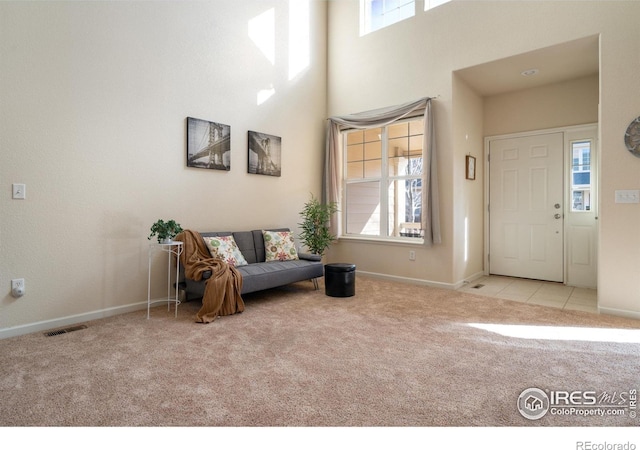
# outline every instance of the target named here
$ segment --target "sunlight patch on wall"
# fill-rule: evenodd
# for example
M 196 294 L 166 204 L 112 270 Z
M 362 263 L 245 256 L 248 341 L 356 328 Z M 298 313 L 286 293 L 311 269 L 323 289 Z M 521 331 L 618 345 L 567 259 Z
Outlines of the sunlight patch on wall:
M 309 66 L 310 62 L 310 23 L 309 0 L 289 0 L 289 81 L 294 78 Z
M 248 36 L 260 50 L 266 58 L 270 61 L 272 65 L 275 64 L 275 12 L 274 8 L 272 8 L 248 21 Z
M 468 261 L 469 251 L 469 218 L 465 216 L 464 225 L 464 261 L 466 262 Z
M 555 340 L 572 341 L 601 342 L 626 343 L 640 343 L 640 330 L 632 329 L 623 329 L 580 327 L 550 326 L 526 325 L 496 324 L 491 324 L 469 323 L 468 325 L 472 327 L 496 333 L 504 336 L 525 339 Z
M 434 8 L 450 1 L 451 0 L 425 0 L 424 9 L 426 11 L 430 9 Z
M 260 105 L 265 102 L 275 94 L 275 89 L 272 84 L 270 87 L 271 88 L 259 90 L 257 96 L 257 105 Z

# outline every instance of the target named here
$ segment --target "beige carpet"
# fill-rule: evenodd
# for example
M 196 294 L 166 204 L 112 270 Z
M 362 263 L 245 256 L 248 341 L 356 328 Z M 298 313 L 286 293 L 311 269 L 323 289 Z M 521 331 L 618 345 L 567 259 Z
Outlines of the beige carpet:
M 519 414 L 516 401 L 523 390 L 534 387 L 547 391 L 595 391 L 600 394 L 626 393 L 639 387 L 640 321 L 525 304 L 464 293 L 379 280 L 358 276 L 354 298 L 330 298 L 307 282 L 245 296 L 246 310 L 241 314 L 221 318 L 210 324 L 198 324 L 193 319 L 200 302 L 181 304 L 177 320 L 163 305 L 153 308 L 150 321 L 146 319 L 146 310 L 86 323 L 88 328 L 52 337 L 40 333 L 0 340 L 0 426 L 501 426 L 638 426 L 640 419 L 630 417 L 628 407 L 624 416 L 551 415 L 533 421 Z M 514 337 L 503 334 L 540 330 L 565 332 L 551 340 L 538 333 L 532 337 Z M 590 329 L 586 336 L 573 337 L 571 328 Z

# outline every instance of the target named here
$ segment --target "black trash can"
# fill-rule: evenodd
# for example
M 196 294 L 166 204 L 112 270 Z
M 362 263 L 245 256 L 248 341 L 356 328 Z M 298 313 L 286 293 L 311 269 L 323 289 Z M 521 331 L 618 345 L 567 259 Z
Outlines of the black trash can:
M 349 297 L 355 295 L 355 274 L 356 268 L 355 264 L 343 263 L 333 263 L 324 265 L 325 285 L 325 295 L 333 297 Z

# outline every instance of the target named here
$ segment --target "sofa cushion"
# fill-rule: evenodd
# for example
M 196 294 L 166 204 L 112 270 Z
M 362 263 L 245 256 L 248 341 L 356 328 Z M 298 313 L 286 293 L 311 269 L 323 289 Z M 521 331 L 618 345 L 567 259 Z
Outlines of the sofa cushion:
M 243 278 L 242 294 L 258 291 L 305 280 L 321 277 L 323 276 L 323 264 L 319 261 L 300 260 L 277 261 L 258 263 L 240 267 L 237 269 Z
M 248 264 L 237 244 L 233 236 L 219 236 L 215 237 L 202 237 L 210 252 L 212 257 L 220 259 L 233 266 L 243 266 Z
M 293 234 L 289 231 L 271 231 L 263 230 L 263 234 L 265 246 L 265 262 L 276 261 L 298 260 L 299 259 Z
M 253 235 L 253 231 L 245 231 L 237 232 L 224 231 L 220 232 L 202 232 L 200 233 L 203 238 L 209 237 L 226 236 L 233 236 L 241 252 L 248 264 L 259 262 L 258 255 L 256 255 L 256 247 L 254 243 Z M 264 246 L 262 243 L 260 247 L 260 252 L 264 253 Z M 263 259 L 260 261 L 264 261 L 264 257 Z
M 253 237 L 256 259 L 254 262 L 266 262 L 265 254 L 265 250 L 263 230 L 252 230 L 251 232 Z M 290 228 L 276 228 L 274 229 L 268 229 L 265 231 L 290 231 Z M 244 256 L 250 264 L 252 263 L 247 256 L 243 249 Z M 238 241 L 238 243 L 241 249 L 243 248 Z
M 233 235 L 237 244 L 240 249 L 246 260 L 250 264 L 260 262 L 256 253 L 256 248 L 252 232 L 248 231 L 241 231 L 239 232 L 234 232 Z

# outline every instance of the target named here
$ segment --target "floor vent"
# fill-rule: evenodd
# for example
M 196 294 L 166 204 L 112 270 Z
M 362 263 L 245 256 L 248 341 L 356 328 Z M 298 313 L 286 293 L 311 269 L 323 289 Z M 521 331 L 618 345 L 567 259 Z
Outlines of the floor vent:
M 479 289 L 485 286 L 482 284 L 478 284 L 474 286 L 471 288 L 477 289 Z
M 85 329 L 88 327 L 85 325 L 77 325 L 79 326 L 74 326 L 62 329 L 55 330 L 43 333 L 48 337 L 55 336 L 83 329 Z

